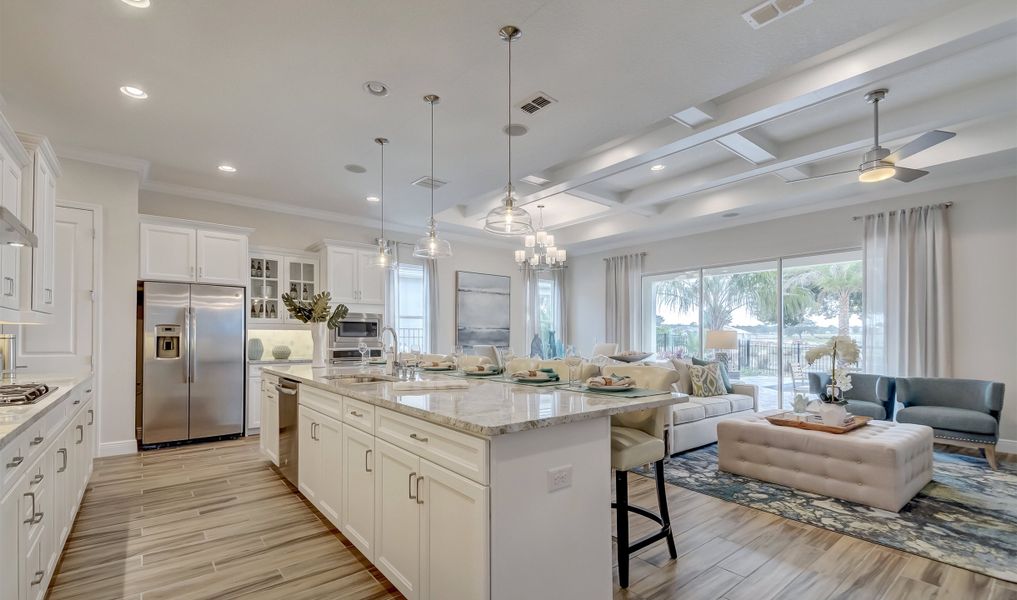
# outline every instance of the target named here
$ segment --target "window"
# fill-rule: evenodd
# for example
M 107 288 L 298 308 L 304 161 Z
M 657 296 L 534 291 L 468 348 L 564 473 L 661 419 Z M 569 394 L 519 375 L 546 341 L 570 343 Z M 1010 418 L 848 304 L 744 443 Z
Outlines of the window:
M 398 266 L 398 296 L 397 327 L 401 353 L 414 350 L 421 351 L 426 351 L 429 346 L 427 338 L 427 321 L 424 282 L 424 274 L 422 265 L 406 262 L 400 262 Z
M 530 352 L 531 356 L 536 355 L 547 358 L 565 355 L 559 333 L 560 329 L 559 317 L 561 313 L 558 306 L 559 297 L 556 287 L 556 283 L 551 274 L 545 273 L 540 273 L 537 283 L 537 324 L 536 331 L 542 348 L 537 349 L 531 345 Z
M 859 250 L 645 276 L 643 282 L 644 333 L 656 342 L 654 349 L 659 358 L 705 357 L 724 362 L 733 378 L 759 386 L 759 410 L 781 408 L 793 401 L 795 393 L 808 392 L 808 371 L 829 371 L 829 361 L 806 365 L 804 356 L 810 348 L 824 343 L 833 335 L 849 335 L 862 346 L 863 269 Z

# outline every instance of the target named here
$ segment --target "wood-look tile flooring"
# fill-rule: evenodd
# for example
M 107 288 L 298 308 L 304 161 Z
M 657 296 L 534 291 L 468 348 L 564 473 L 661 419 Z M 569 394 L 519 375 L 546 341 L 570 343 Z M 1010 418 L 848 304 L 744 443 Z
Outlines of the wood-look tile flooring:
M 99 460 L 49 593 L 50 600 L 262 599 L 307 600 L 402 598 L 389 582 L 305 501 L 259 456 L 257 438 L 189 446 Z M 629 590 L 615 589 L 614 599 L 795 600 L 860 599 L 907 600 L 1017 600 L 1016 585 L 668 485 L 669 503 L 680 559 L 671 561 L 663 544 L 653 545 L 632 558 Z M 655 507 L 652 481 L 632 474 L 629 497 L 637 504 Z M 634 537 L 647 532 L 647 521 L 633 516 L 630 526 Z

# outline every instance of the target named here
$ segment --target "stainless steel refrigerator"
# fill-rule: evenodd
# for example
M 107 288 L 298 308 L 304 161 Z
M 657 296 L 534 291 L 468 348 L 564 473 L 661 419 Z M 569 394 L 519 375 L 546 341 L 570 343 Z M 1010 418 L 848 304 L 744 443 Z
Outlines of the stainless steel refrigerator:
M 245 354 L 245 290 L 239 287 L 177 283 L 142 282 L 139 286 L 139 334 L 138 360 L 141 365 L 140 438 L 142 446 L 242 434 L 243 429 L 246 375 Z

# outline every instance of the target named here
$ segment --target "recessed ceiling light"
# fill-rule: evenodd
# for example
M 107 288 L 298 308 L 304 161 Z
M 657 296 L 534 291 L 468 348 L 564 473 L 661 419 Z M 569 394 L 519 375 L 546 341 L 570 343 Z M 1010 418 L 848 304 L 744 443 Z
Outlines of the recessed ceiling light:
M 503 127 L 503 132 L 508 135 L 516 137 L 525 135 L 528 131 L 527 127 L 521 124 L 510 124 Z
M 348 164 L 343 167 L 349 172 L 354 173 L 361 174 L 366 172 L 366 168 L 360 165 L 356 164 Z
M 651 165 L 650 170 L 655 172 L 665 170 L 666 166 L 662 164 L 656 164 L 652 166 Z
M 724 218 L 731 218 L 739 216 L 740 213 L 736 212 L 730 212 L 720 215 Z
M 138 8 L 148 8 L 150 5 L 150 0 L 122 0 L 122 2 L 130 6 Z
M 233 173 L 237 172 L 237 169 L 231 165 L 227 164 L 220 164 L 217 169 L 226 173 Z
M 387 85 L 378 81 L 368 81 L 363 84 L 363 89 L 370 94 L 377 97 L 383 97 L 388 95 L 389 89 Z
M 521 178 L 521 180 L 533 185 L 542 186 L 550 183 L 550 180 L 536 175 L 528 175 Z
M 144 99 L 148 98 L 148 94 L 142 89 L 135 86 L 125 85 L 119 88 L 121 93 L 131 98 L 138 99 Z
M 369 196 L 365 199 L 369 202 L 379 202 L 380 198 L 376 196 Z

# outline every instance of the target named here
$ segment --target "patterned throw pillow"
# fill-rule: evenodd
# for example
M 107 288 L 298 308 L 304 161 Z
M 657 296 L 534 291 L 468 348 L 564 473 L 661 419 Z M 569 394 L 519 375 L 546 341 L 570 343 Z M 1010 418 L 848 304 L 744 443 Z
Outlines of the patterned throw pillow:
M 690 376 L 691 376 L 693 396 L 700 397 L 705 397 L 722 395 L 727 393 L 719 372 L 719 366 L 716 362 L 705 366 L 700 366 L 694 365 L 690 367 Z

